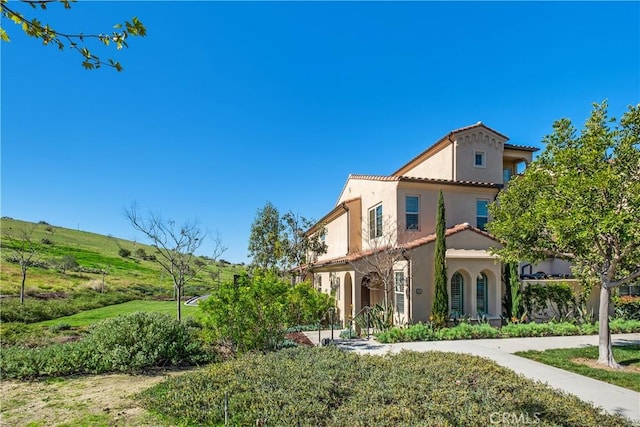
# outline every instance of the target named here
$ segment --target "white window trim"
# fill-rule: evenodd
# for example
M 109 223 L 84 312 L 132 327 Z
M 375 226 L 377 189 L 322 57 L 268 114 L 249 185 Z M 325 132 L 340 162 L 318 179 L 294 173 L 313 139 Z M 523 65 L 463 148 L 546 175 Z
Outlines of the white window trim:
M 382 208 L 382 203 L 379 203 L 368 209 L 368 228 L 367 232 L 370 240 L 374 240 L 383 236 L 384 232 L 384 225 L 383 216 L 384 212 Z M 381 213 L 380 228 L 378 228 L 378 220 L 376 211 L 379 207 L 381 209 Z M 372 228 L 371 219 L 371 212 L 373 212 L 373 221 L 374 219 L 373 228 L 374 232 L 372 237 L 371 235 L 371 226 Z
M 405 280 L 404 271 L 400 270 L 394 270 L 394 291 L 395 295 L 394 302 L 394 308 L 397 312 L 398 302 L 398 295 L 402 295 L 402 305 L 403 311 L 401 314 L 398 310 L 398 315 L 404 315 L 404 310 L 406 310 Z M 398 275 L 402 275 L 401 276 L 400 290 L 398 290 Z
M 486 168 L 486 151 L 482 150 L 474 150 L 473 163 L 475 168 Z M 476 159 L 478 154 L 482 154 L 482 164 L 478 165 L 477 163 L 476 165 Z

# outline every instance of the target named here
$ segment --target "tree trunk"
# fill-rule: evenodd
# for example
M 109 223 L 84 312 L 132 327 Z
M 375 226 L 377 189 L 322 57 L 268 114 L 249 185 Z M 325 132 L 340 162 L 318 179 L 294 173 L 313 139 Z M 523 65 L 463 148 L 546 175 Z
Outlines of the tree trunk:
M 25 287 L 27 271 L 23 266 L 22 271 L 22 276 L 20 292 L 20 303 L 24 305 L 25 295 Z
M 177 320 L 180 321 L 181 319 L 181 290 L 182 290 L 180 286 L 176 286 L 176 292 L 177 312 Z
M 599 357 L 597 363 L 618 369 L 622 367 L 614 360 L 612 350 L 612 343 L 609 325 L 609 305 L 611 293 L 611 289 L 602 284 L 601 285 L 599 311 Z

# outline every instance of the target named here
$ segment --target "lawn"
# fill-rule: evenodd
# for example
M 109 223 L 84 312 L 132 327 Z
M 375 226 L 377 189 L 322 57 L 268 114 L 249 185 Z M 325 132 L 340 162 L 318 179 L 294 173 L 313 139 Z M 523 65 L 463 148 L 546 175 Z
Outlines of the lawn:
M 580 348 L 566 349 L 555 349 L 543 351 L 533 351 L 517 352 L 516 355 L 530 359 L 549 365 L 585 376 L 640 392 L 640 344 L 633 345 L 613 346 L 614 357 L 617 362 L 626 367 L 635 367 L 637 372 L 611 370 L 599 368 L 593 368 L 584 364 L 575 362 L 574 359 L 589 359 L 596 361 L 598 357 L 598 346 L 593 346 Z
M 89 325 L 108 318 L 139 311 L 165 313 L 175 317 L 176 313 L 176 301 L 158 301 L 136 300 L 120 304 L 112 305 L 85 311 L 69 316 L 62 317 L 51 320 L 35 323 L 36 326 L 49 326 L 63 323 L 75 327 L 79 327 Z M 183 303 L 181 312 L 183 318 L 190 317 L 198 317 L 200 314 L 198 307 L 186 306 Z

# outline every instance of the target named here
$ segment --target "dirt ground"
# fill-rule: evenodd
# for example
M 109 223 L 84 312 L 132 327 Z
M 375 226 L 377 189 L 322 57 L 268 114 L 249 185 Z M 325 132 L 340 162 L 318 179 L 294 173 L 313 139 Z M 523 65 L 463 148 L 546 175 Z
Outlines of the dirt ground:
M 609 371 L 625 372 L 636 373 L 640 373 L 640 366 L 623 366 L 619 369 L 610 368 L 602 365 L 599 365 L 595 359 L 581 358 L 574 358 L 570 361 L 580 364 L 586 365 L 592 368 L 597 369 L 601 369 Z
M 75 377 L 32 382 L 4 381 L 0 382 L 0 426 L 120 426 L 150 426 L 167 425 L 137 404 L 133 396 L 137 393 L 158 383 L 171 376 L 183 374 L 186 370 L 144 375 L 132 375 L 118 374 Z

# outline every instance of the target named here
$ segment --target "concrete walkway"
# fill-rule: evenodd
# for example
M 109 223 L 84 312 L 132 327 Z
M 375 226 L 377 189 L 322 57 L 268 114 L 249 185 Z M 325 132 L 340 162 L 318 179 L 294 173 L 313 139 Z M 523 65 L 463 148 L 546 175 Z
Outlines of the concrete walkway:
M 389 344 L 381 344 L 374 340 L 338 340 L 337 344 L 342 348 L 364 354 L 380 354 L 395 353 L 405 350 L 422 352 L 427 351 L 437 351 L 465 353 L 487 358 L 528 378 L 546 383 L 550 386 L 574 395 L 583 400 L 614 414 L 620 414 L 640 424 L 640 393 L 553 367 L 514 355 L 516 351 L 537 350 L 544 350 L 556 348 L 573 348 L 598 345 L 598 335 L 589 336 L 545 337 L 498 339 L 416 342 Z M 640 344 L 640 334 L 619 334 L 613 336 L 614 344 Z M 314 343 L 318 343 L 318 331 L 307 334 Z M 325 338 L 330 336 L 329 331 L 322 331 L 321 336 Z M 339 338 L 339 331 L 333 335 Z

